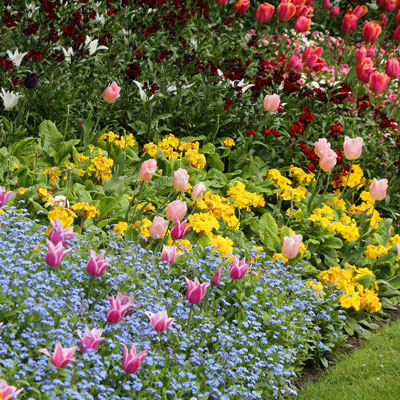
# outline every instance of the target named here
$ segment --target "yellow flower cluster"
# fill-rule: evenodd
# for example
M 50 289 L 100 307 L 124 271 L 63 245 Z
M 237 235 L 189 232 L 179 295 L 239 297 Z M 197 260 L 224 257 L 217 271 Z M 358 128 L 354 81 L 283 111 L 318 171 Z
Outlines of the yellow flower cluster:
M 382 257 L 382 256 L 387 254 L 390 249 L 391 249 L 392 245 L 393 244 L 389 243 L 385 246 L 381 245 L 368 245 L 365 252 L 365 256 L 369 259 L 374 259 Z
M 356 164 L 354 164 L 349 175 L 341 175 L 340 184 L 342 187 L 346 186 L 346 181 L 348 187 L 352 188 L 365 183 L 365 178 L 362 170 L 360 166 Z M 333 187 L 337 187 L 337 180 L 335 180 L 331 182 Z
M 196 213 L 189 216 L 188 221 L 190 225 L 193 225 L 193 230 L 200 234 L 200 235 L 205 234 L 212 236 L 212 232 L 215 228 L 217 231 L 220 227 L 219 223 L 216 217 L 210 212 L 206 212 L 202 213 Z
M 50 185 L 54 187 L 57 183 L 59 179 L 62 174 L 62 170 L 58 167 L 51 167 L 53 168 L 48 168 L 41 172 L 40 174 L 45 174 L 50 181 Z
M 232 255 L 233 251 L 233 241 L 229 238 L 224 238 L 224 237 L 220 235 L 215 235 L 217 236 L 212 236 L 210 239 L 209 245 L 212 246 L 216 246 L 213 250 L 213 251 L 217 251 L 221 253 L 224 256 L 228 256 L 228 253 Z
M 95 183 L 100 185 L 104 185 L 105 181 L 111 180 L 112 174 L 111 168 L 114 163 L 112 159 L 105 157 L 99 156 L 92 159 L 88 170 L 95 173 L 94 179 Z
M 348 265 L 349 269 L 344 269 L 337 267 L 332 267 L 327 270 L 320 273 L 318 277 L 322 283 L 344 292 L 339 301 L 342 307 L 347 308 L 354 308 L 355 311 L 365 310 L 371 313 L 378 312 L 381 308 L 381 304 L 378 296 L 375 291 L 379 289 L 375 280 L 373 289 L 365 288 L 360 282 L 359 284 L 361 278 L 367 275 L 371 275 L 371 279 L 375 279 L 373 272 L 367 268 L 357 268 L 354 266 Z
M 79 153 L 75 153 L 74 156 L 78 161 L 83 162 L 89 159 L 89 157 L 84 155 L 85 154 Z
M 197 205 L 200 210 L 210 212 L 214 217 L 218 219 L 222 219 L 230 230 L 238 230 L 239 226 L 239 221 L 235 214 L 235 207 L 229 203 L 228 199 L 211 193 L 210 191 L 207 191 L 201 200 L 197 201 Z
M 235 146 L 235 142 L 232 138 L 228 137 L 226 137 L 223 141 L 224 146 L 229 147 L 227 148 L 231 148 Z
M 48 192 L 46 188 L 42 187 L 38 187 L 37 192 L 40 197 L 44 200 L 46 201 L 48 200 L 50 195 L 53 192 Z
M 306 281 L 306 287 L 311 288 L 315 291 L 319 293 L 320 294 L 325 294 L 325 292 L 323 290 L 323 286 L 321 282 L 317 282 L 313 280 L 308 280 L 310 281 Z
M 114 142 L 115 145 L 121 148 L 130 147 L 136 146 L 135 145 L 135 141 L 134 137 L 132 133 L 128 134 L 125 140 L 125 136 L 121 135 L 119 135 L 111 131 L 108 132 L 103 134 L 100 139 L 102 140 L 106 140 L 110 143 Z
M 302 169 L 298 167 L 291 165 L 289 171 L 289 175 L 297 180 L 298 184 L 302 184 L 305 182 L 311 182 L 314 177 L 314 173 L 307 173 Z
M 306 198 L 307 192 L 308 192 L 306 187 L 301 185 L 296 187 L 292 187 L 292 181 L 281 174 L 279 170 L 275 169 L 269 169 L 268 174 L 269 178 L 281 188 L 280 196 L 283 200 L 294 201 L 298 202 Z M 294 168 L 291 171 L 292 176 L 300 183 L 308 182 L 312 180 L 314 174 L 308 174 L 303 171 L 299 168 L 292 167 Z M 302 172 L 301 174 L 300 169 Z
M 261 207 L 265 206 L 265 200 L 262 194 L 258 194 L 246 191 L 245 186 L 242 182 L 236 181 L 235 186 L 227 190 L 227 195 L 234 199 L 234 206 L 240 208 L 245 208 L 246 210 L 250 210 L 250 207 Z
M 120 237 L 122 237 L 127 229 L 128 225 L 126 222 L 120 221 L 113 227 L 113 232 L 115 232 Z
M 147 239 L 150 238 L 149 229 L 152 223 L 153 222 L 146 218 L 142 218 L 144 219 L 137 221 L 133 224 L 133 228 L 136 230 L 138 230 L 140 235 Z M 162 235 L 162 239 L 164 237 L 165 233 Z
M 95 207 L 88 203 L 77 203 L 71 206 L 72 210 L 77 212 L 78 216 L 82 217 L 83 218 L 92 218 L 96 216 L 96 215 L 100 215 L 100 211 Z
M 64 229 L 72 225 L 74 221 L 74 218 L 77 218 L 77 216 L 71 209 L 60 206 L 55 206 L 50 212 L 49 210 L 48 216 L 49 220 L 51 220 L 55 221 L 60 218 Z

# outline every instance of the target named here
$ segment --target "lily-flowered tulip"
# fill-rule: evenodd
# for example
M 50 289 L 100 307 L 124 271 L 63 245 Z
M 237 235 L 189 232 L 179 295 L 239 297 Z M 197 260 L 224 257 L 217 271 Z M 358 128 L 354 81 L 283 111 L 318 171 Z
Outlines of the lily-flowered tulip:
M 218 286 L 220 283 L 222 274 L 223 266 L 219 266 L 216 271 L 211 281 L 211 284 L 214 286 Z
M 187 289 L 186 298 L 189 302 L 193 304 L 197 304 L 201 302 L 204 297 L 205 294 L 208 286 L 210 286 L 210 282 L 205 282 L 201 284 L 199 282 L 197 278 L 197 277 L 192 281 L 186 277 L 185 276 L 185 280 L 187 285 Z
M 171 246 L 169 246 L 163 245 L 162 251 L 160 256 L 160 260 L 168 262 L 170 264 L 172 264 L 179 255 L 180 257 L 181 253 L 179 252 L 177 252 L 177 248 L 175 245 Z
M 284 237 L 281 251 L 282 255 L 286 258 L 291 259 L 296 257 L 298 253 L 301 241 L 303 240 L 302 235 L 298 235 L 292 234 L 288 237 L 286 236 Z
M 331 148 L 331 144 L 328 142 L 326 138 L 321 138 L 316 142 L 314 144 L 314 151 L 316 155 L 320 158 L 321 158 L 323 154 Z
M 18 102 L 18 99 L 23 96 L 17 93 L 15 93 L 2 89 L 1 92 L 0 97 L 1 97 L 3 101 L 3 105 L 5 110 L 10 110 L 16 106 Z
M 278 110 L 279 109 L 280 101 L 280 97 L 278 94 L 274 94 L 272 95 L 266 95 L 263 102 L 264 109 L 268 112 L 274 112 Z
M 157 239 L 163 236 L 168 226 L 168 221 L 164 219 L 165 218 L 159 216 L 155 216 L 153 219 L 151 226 L 149 228 L 149 234 L 153 239 Z
M 358 159 L 361 155 L 362 154 L 363 138 L 359 137 L 352 139 L 347 136 L 345 136 L 344 145 L 344 153 L 345 157 L 349 160 L 354 160 Z
M 191 229 L 193 225 L 185 226 L 187 221 L 187 220 L 180 222 L 178 218 L 176 218 L 174 227 L 172 228 L 171 233 L 171 237 L 174 239 L 182 239 L 188 230 Z
M 300 56 L 296 55 L 292 55 L 289 60 L 288 64 L 289 68 L 297 71 L 301 71 L 303 69 L 304 65 Z
M 51 267 L 58 267 L 61 263 L 63 259 L 72 249 L 70 249 L 66 250 L 63 246 L 62 242 L 57 243 L 57 245 L 55 245 L 49 240 L 47 240 L 48 250 L 45 259 L 46 264 Z
M 138 176 L 142 181 L 149 182 L 152 178 L 157 168 L 157 163 L 155 159 L 150 159 L 143 162 L 138 172 Z
M 245 13 L 249 7 L 250 3 L 250 1 L 248 0 L 237 0 L 233 8 L 235 12 L 239 15 L 241 15 Z
M 173 188 L 177 191 L 186 191 L 187 189 L 189 179 L 189 175 L 187 171 L 185 169 L 179 168 L 178 170 L 174 172 L 173 177 Z
M 111 104 L 115 102 L 120 96 L 120 92 L 121 88 L 118 86 L 116 82 L 112 82 L 111 84 L 107 86 L 107 87 L 104 91 L 102 96 L 105 101 Z
M 104 254 L 102 251 L 98 256 L 94 250 L 90 250 L 90 257 L 88 263 L 86 267 L 87 273 L 92 276 L 97 277 L 102 276 L 105 271 L 109 265 L 109 264 L 111 260 L 107 258 L 105 260 L 104 258 Z
M 155 314 L 151 313 L 153 312 L 147 311 L 145 313 L 149 318 L 152 326 L 154 330 L 158 332 L 162 332 L 169 328 L 170 325 L 175 321 L 177 321 L 173 318 L 168 318 L 167 310 L 163 310 L 158 312 Z
M 16 399 L 18 396 L 23 390 L 24 389 L 17 389 L 17 388 L 13 386 L 9 386 L 5 380 L 4 379 L 0 379 L 0 395 L 5 399 L 9 400 Z
M 15 192 L 11 191 L 6 191 L 5 187 L 1 186 L 0 187 L 0 208 L 3 207 L 12 195 Z
M 274 13 L 275 7 L 272 5 L 268 3 L 264 3 L 258 6 L 255 16 L 256 21 L 260 23 L 267 23 L 272 17 Z
M 332 150 L 330 149 L 323 153 L 321 159 L 320 157 L 319 165 L 322 170 L 326 172 L 328 172 L 332 170 L 335 166 L 337 162 L 337 154 Z
M 115 298 L 112 295 L 108 300 L 110 303 L 110 307 L 106 315 L 107 322 L 111 324 L 115 324 L 119 322 L 123 319 L 125 315 L 127 316 L 131 314 L 135 308 L 140 307 L 140 304 L 134 304 L 134 295 L 130 296 L 124 295 L 118 292 Z
M 122 368 L 126 373 L 131 374 L 135 373 L 139 368 L 148 354 L 147 349 L 143 351 L 137 355 L 134 345 L 132 345 L 129 351 L 127 347 L 124 343 L 124 352 L 122 364 Z
M 238 254 L 236 254 L 233 259 L 232 264 L 230 270 L 230 277 L 233 279 L 242 279 L 245 274 L 250 266 L 250 264 L 247 264 L 245 259 L 244 257 L 241 261 Z
M 73 227 L 63 228 L 62 222 L 60 219 L 56 219 L 56 221 L 50 220 L 52 226 L 52 230 L 49 236 L 49 240 L 55 245 L 57 245 L 60 241 L 61 243 L 65 244 L 67 240 L 74 238 L 74 237 L 78 234 L 73 232 Z
M 79 348 L 82 353 L 85 353 L 90 349 L 96 350 L 98 346 L 105 338 L 101 337 L 102 335 L 103 330 L 101 329 L 94 329 L 90 330 L 87 325 L 85 328 L 85 332 L 83 336 L 81 330 L 78 329 L 77 332 L 80 339 L 80 344 Z
M 18 49 L 16 49 L 13 54 L 10 50 L 7 50 L 7 54 L 9 59 L 11 59 L 14 65 L 14 66 L 19 67 L 25 55 L 28 54 L 27 52 L 19 53 Z
M 371 184 L 369 189 L 371 197 L 375 200 L 383 200 L 386 196 L 386 194 L 388 186 L 388 180 L 386 179 L 377 180 L 375 177 L 372 184 Z
M 180 200 L 176 200 L 168 204 L 166 212 L 166 216 L 169 221 L 175 221 L 177 217 L 180 220 L 182 220 L 186 214 L 187 210 L 187 206 L 186 202 Z
M 386 89 L 389 82 L 389 78 L 386 74 L 386 73 L 373 72 L 370 77 L 369 83 L 370 85 L 370 90 L 375 93 L 378 94 L 382 94 Z
M 74 346 L 70 348 L 63 348 L 59 342 L 57 342 L 55 348 L 53 355 L 50 354 L 48 350 L 43 348 L 38 351 L 50 357 L 50 358 L 51 363 L 58 368 L 65 368 L 70 362 L 74 362 L 75 361 L 72 357 L 75 352 L 78 346 Z
M 206 190 L 206 186 L 201 182 L 200 182 L 195 185 L 194 186 L 192 190 L 191 197 L 193 201 L 197 201 L 201 199 L 203 196 Z

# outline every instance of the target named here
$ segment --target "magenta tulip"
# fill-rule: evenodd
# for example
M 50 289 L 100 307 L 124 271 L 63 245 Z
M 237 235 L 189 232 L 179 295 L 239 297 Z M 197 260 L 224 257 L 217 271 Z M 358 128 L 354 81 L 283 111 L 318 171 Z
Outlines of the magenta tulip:
M 369 85 L 370 83 L 370 90 L 375 93 L 378 94 L 382 94 L 386 89 L 389 82 L 389 78 L 386 74 L 386 73 L 373 72 L 370 76 Z
M 220 283 L 222 274 L 223 266 L 219 266 L 216 271 L 211 281 L 211 284 L 214 286 L 218 286 Z
M 73 227 L 63 228 L 62 221 L 59 219 L 55 220 L 57 221 L 50 220 L 52 226 L 52 230 L 49 236 L 49 240 L 55 245 L 56 245 L 60 242 L 61 242 L 65 245 L 66 241 L 75 237 L 78 234 L 73 232 Z
M 45 259 L 46 264 L 51 267 L 58 267 L 61 263 L 63 259 L 72 249 L 67 249 L 69 250 L 64 249 L 62 241 L 56 244 L 58 245 L 54 245 L 50 240 L 47 240 L 48 250 Z
M 178 256 L 179 256 L 183 253 L 177 252 L 177 248 L 175 245 L 171 246 L 169 246 L 163 245 L 162 251 L 160 256 L 160 260 L 168 262 L 170 264 L 172 264 Z
M 283 242 L 281 252 L 283 256 L 289 259 L 292 259 L 296 257 L 298 253 L 301 241 L 303 240 L 302 235 L 297 235 L 291 234 L 289 237 L 285 236 L 283 240 Z
M 240 15 L 244 14 L 247 10 L 250 4 L 250 1 L 248 0 L 237 0 L 233 7 L 233 10 L 239 15 Z
M 236 254 L 233 259 L 230 270 L 230 277 L 237 280 L 243 278 L 243 277 L 247 271 L 251 264 L 247 264 L 245 259 L 244 257 L 241 261 L 238 254 Z
M 134 295 L 130 296 L 124 295 L 118 292 L 116 297 L 112 296 L 113 297 L 107 299 L 110 303 L 110 307 L 106 315 L 107 322 L 111 324 L 115 324 L 119 322 L 126 316 L 130 315 L 134 309 L 140 307 L 140 304 L 134 304 Z
M 187 221 L 187 220 L 180 222 L 178 218 L 176 218 L 174 227 L 172 228 L 171 233 L 171 237 L 174 239 L 179 240 L 177 239 L 182 239 L 188 230 L 190 230 L 193 226 L 194 225 L 185 226 Z
M 107 87 L 104 91 L 102 96 L 105 101 L 111 104 L 115 102 L 120 96 L 120 92 L 121 88 L 118 86 L 116 82 L 112 82 L 111 84 L 107 86 Z
M 78 346 L 74 346 L 70 348 L 63 348 L 59 342 L 57 342 L 55 348 L 53 355 L 51 355 L 47 349 L 43 348 L 38 350 L 40 352 L 50 357 L 50 360 L 55 367 L 60 368 L 65 368 L 70 362 L 74 362 L 75 361 L 72 357 L 75 352 Z
M 12 191 L 6 191 L 5 187 L 1 186 L 0 187 L 0 208 L 6 204 L 6 203 L 14 192 Z
M 400 74 L 400 63 L 398 59 L 396 58 L 392 58 L 388 59 L 385 65 L 385 69 L 386 73 L 389 77 L 394 79 L 398 77 Z
M 274 13 L 275 7 L 272 5 L 268 3 L 264 3 L 258 6 L 255 16 L 256 21 L 260 23 L 267 23 L 272 17 Z
M 311 23 L 311 18 L 306 17 L 301 15 L 296 20 L 293 27 L 297 31 L 295 32 L 303 33 L 307 31 L 310 27 Z
M 207 288 L 210 284 L 210 282 L 205 282 L 201 284 L 199 282 L 197 278 L 197 277 L 192 281 L 186 277 L 185 276 L 185 280 L 187 285 L 187 289 L 186 298 L 189 302 L 193 304 L 197 304 L 201 302 L 206 292 Z
M 98 346 L 105 338 L 101 337 L 102 335 L 103 330 L 101 329 L 94 329 L 90 330 L 87 325 L 85 328 L 85 333 L 82 337 L 82 332 L 78 328 L 77 332 L 80 339 L 80 343 L 79 347 L 81 352 L 85 353 L 90 349 L 96 350 Z
M 293 70 L 300 71 L 303 69 L 304 65 L 300 56 L 296 55 L 292 55 L 289 60 L 288 64 L 289 68 Z
M 95 277 L 98 277 L 102 275 L 108 267 L 111 260 L 107 258 L 105 260 L 104 258 L 104 254 L 102 251 L 98 256 L 94 250 L 90 250 L 90 257 L 88 263 L 86 267 L 87 271 L 88 274 Z
M 128 347 L 124 343 L 124 351 L 122 364 L 122 368 L 126 373 L 131 374 L 135 373 L 139 368 L 148 354 L 148 350 L 147 349 L 143 351 L 137 355 L 134 345 L 132 345 L 128 353 Z
M 345 157 L 349 160 L 354 160 L 358 159 L 361 155 L 362 154 L 363 138 L 359 137 L 352 139 L 347 136 L 345 136 L 344 145 L 343 145 Z
M 377 180 L 375 177 L 372 184 L 371 184 L 369 189 L 371 197 L 375 200 L 383 200 L 386 196 L 386 194 L 388 186 L 388 180 L 386 179 Z
M 166 310 L 162 310 L 155 314 L 149 311 L 144 312 L 149 318 L 152 326 L 154 330 L 158 332 L 162 332 L 169 328 L 170 325 L 175 321 L 177 321 L 173 318 L 168 318 L 168 315 Z

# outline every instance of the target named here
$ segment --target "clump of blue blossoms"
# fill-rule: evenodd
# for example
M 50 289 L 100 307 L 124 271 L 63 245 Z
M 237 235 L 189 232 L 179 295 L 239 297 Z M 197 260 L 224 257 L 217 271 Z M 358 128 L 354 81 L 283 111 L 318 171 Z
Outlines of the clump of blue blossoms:
M 18 399 L 75 399 L 80 400 L 167 399 L 277 399 L 296 392 L 292 383 L 303 363 L 316 356 L 321 357 L 342 343 L 343 315 L 338 311 L 336 300 L 306 287 L 300 276 L 301 269 L 266 260 L 264 255 L 249 255 L 255 260 L 243 279 L 234 280 L 229 277 L 229 262 L 208 249 L 193 248 L 191 253 L 180 257 L 171 265 L 159 261 L 159 256 L 112 233 L 107 240 L 96 238 L 95 233 L 72 240 L 69 245 L 72 251 L 57 268 L 48 267 L 44 260 L 46 252 L 46 227 L 29 219 L 27 213 L 11 208 L 0 215 L 0 257 L 2 264 L 0 271 L 0 322 L 5 323 L 0 330 L 0 375 L 8 384 L 24 388 Z M 84 354 L 77 350 L 73 357 L 75 361 L 63 369 L 57 369 L 39 349 L 45 348 L 52 352 L 57 341 L 64 347 L 79 346 L 78 328 L 83 332 L 86 328 L 102 328 L 104 340 L 95 351 L 90 349 Z M 110 306 L 107 298 L 119 292 L 134 296 L 142 306 L 113 326 L 106 322 L 106 314 Z M 192 305 L 186 299 L 185 276 L 203 282 L 210 281 L 219 265 L 224 265 L 221 282 L 217 287 L 210 286 L 201 304 Z M 148 349 L 148 356 L 135 374 L 128 375 L 122 368 L 123 344 L 135 346 L 138 352 Z M 96 278 L 87 275 L 86 266 L 91 248 L 103 250 L 111 262 L 104 275 Z M 156 333 L 144 311 L 155 313 L 165 309 L 176 321 L 164 332 Z M 187 322 L 191 313 L 190 329 Z

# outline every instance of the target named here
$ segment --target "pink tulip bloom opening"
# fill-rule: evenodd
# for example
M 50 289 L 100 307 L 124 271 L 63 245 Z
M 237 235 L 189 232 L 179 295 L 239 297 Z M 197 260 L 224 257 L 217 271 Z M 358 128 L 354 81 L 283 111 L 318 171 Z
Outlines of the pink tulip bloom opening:
M 119 87 L 115 81 L 108 85 L 107 87 L 104 91 L 102 96 L 105 101 L 111 104 L 115 102 L 120 96 L 120 92 L 121 88 Z
M 289 60 L 288 67 L 289 65 L 289 68 L 297 71 L 301 71 L 304 66 L 304 65 L 300 56 L 296 55 L 292 55 Z
M 108 300 L 110 303 L 110 307 L 106 315 L 107 322 L 111 324 L 115 324 L 119 322 L 126 316 L 130 315 L 136 308 L 140 307 L 140 304 L 134 304 L 134 295 L 130 296 L 124 295 L 118 292 L 115 298 L 112 295 Z
M 344 144 L 343 149 L 344 147 L 344 153 L 345 157 L 349 160 L 354 160 L 358 159 L 361 155 L 362 154 L 363 138 L 359 137 L 352 139 L 347 136 L 345 136 Z
M 375 200 L 383 200 L 386 196 L 386 194 L 388 186 L 388 180 L 386 179 L 376 180 L 378 179 L 374 178 L 372 183 L 369 188 L 371 197 Z
M 173 177 L 173 188 L 177 191 L 186 191 L 187 189 L 189 179 L 189 175 L 187 171 L 185 169 L 179 168 L 178 170 L 174 172 Z
M 366 42 L 373 43 L 375 42 L 382 31 L 382 29 L 379 23 L 375 21 L 369 22 L 370 21 L 365 21 L 363 25 L 362 32 L 363 37 Z
M 191 197 L 193 201 L 197 201 L 201 199 L 203 196 L 206 190 L 206 186 L 201 181 L 194 186 L 192 190 Z
M 179 240 L 177 239 L 182 239 L 188 230 L 189 230 L 194 226 L 192 225 L 186 226 L 187 219 L 186 221 L 180 222 L 178 218 L 176 218 L 174 227 L 172 228 L 171 233 L 171 237 L 174 239 Z
M 186 298 L 189 302 L 193 304 L 197 304 L 201 302 L 206 292 L 207 288 L 210 284 L 210 282 L 205 282 L 201 284 L 199 282 L 197 278 L 197 277 L 192 281 L 186 277 L 185 276 L 185 280 L 187 285 L 187 289 Z
M 263 102 L 264 109 L 268 112 L 274 112 L 278 110 L 279 109 L 280 101 L 280 96 L 276 94 L 272 94 L 274 95 L 266 95 Z
M 302 235 L 296 235 L 292 234 L 288 237 L 284 237 L 281 252 L 284 257 L 290 259 L 292 259 L 296 257 L 298 253 L 301 241 L 303 240 Z
M 0 187 L 0 208 L 4 206 L 14 192 L 12 191 L 6 191 L 5 187 L 1 186 Z
M 101 337 L 102 335 L 102 329 L 94 329 L 90 330 L 87 325 L 85 328 L 85 333 L 82 337 L 82 332 L 78 328 L 77 332 L 80 339 L 80 344 L 79 348 L 82 353 L 85 353 L 90 349 L 96 350 L 98 346 L 105 338 Z
M 150 227 L 149 228 L 149 232 L 150 236 L 154 239 L 157 239 L 163 236 L 168 226 L 168 221 L 164 219 L 165 218 L 159 216 L 155 216 Z
M 134 345 L 132 345 L 129 351 L 127 347 L 124 343 L 124 351 L 122 364 L 122 368 L 126 373 L 131 374 L 135 373 L 139 368 L 148 354 L 148 350 L 147 349 L 143 351 L 137 355 Z
M 223 266 L 219 266 L 216 271 L 211 281 L 211 284 L 214 286 L 218 286 L 220 283 L 222 274 Z
M 352 13 L 346 13 L 343 19 L 342 26 L 342 30 L 344 34 L 349 34 L 353 33 L 357 25 L 358 17 Z
M 337 154 L 332 150 L 330 149 L 323 153 L 321 159 L 320 157 L 319 165 L 322 170 L 326 172 L 328 172 L 332 170 L 335 166 L 337 162 Z
M 233 279 L 238 279 L 236 280 L 243 278 L 243 277 L 249 268 L 251 264 L 247 264 L 245 259 L 244 257 L 241 261 L 238 254 L 236 254 L 233 259 L 230 270 L 230 277 Z
M 151 313 L 153 312 L 147 311 L 145 313 L 149 318 L 152 326 L 154 330 L 158 332 L 162 332 L 168 329 L 171 324 L 175 321 L 177 321 L 173 318 L 168 318 L 167 310 L 163 310 L 158 312 L 155 314 Z
M 65 368 L 70 362 L 74 362 L 76 360 L 72 358 L 72 357 L 75 352 L 78 346 L 74 346 L 70 348 L 63 348 L 59 342 L 57 342 L 55 348 L 53 355 L 50 354 L 48 350 L 43 348 L 38 350 L 40 352 L 50 357 L 50 360 L 55 367 L 60 368 Z
M 97 256 L 95 251 L 94 250 L 90 250 L 90 257 L 88 263 L 86 267 L 87 271 L 88 274 L 95 277 L 98 277 L 102 275 L 108 267 L 111 260 L 107 258 L 105 260 L 104 257 L 104 253 L 102 252 Z
M 152 178 L 157 169 L 157 164 L 156 160 L 152 159 L 150 159 L 143 162 L 138 172 L 138 178 L 142 180 L 142 181 L 149 182 Z
M 5 380 L 4 379 L 0 379 L 0 394 L 3 396 L 4 400 L 11 400 L 18 397 L 18 395 L 24 390 L 22 389 L 18 389 L 17 391 L 17 388 L 13 386 L 9 386 Z
M 326 138 L 321 138 L 316 142 L 314 144 L 314 151 L 316 155 L 320 158 L 321 158 L 323 154 L 327 151 L 331 149 L 331 145 L 327 140 Z
M 162 251 L 160 256 L 160 260 L 168 262 L 170 265 L 174 262 L 176 258 L 182 254 L 181 252 L 177 252 L 177 248 L 175 245 L 171 246 L 169 246 L 163 245 Z
M 166 216 L 168 220 L 172 222 L 176 220 L 176 218 L 177 218 L 182 221 L 186 214 L 187 210 L 187 206 L 186 202 L 180 200 L 176 200 L 168 204 L 166 212 Z
M 65 250 L 62 242 L 60 242 L 56 245 L 55 245 L 49 240 L 47 240 L 48 250 L 45 259 L 46 264 L 51 267 L 58 267 L 61 263 L 63 259 L 68 253 L 72 251 L 72 249 Z
M 63 228 L 62 221 L 59 219 L 55 220 L 57 221 L 50 220 L 52 226 L 52 230 L 49 236 L 49 240 L 55 245 L 56 245 L 60 242 L 61 242 L 65 245 L 66 241 L 75 237 L 78 234 L 73 232 L 73 227 Z

